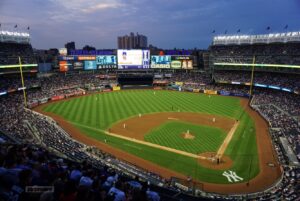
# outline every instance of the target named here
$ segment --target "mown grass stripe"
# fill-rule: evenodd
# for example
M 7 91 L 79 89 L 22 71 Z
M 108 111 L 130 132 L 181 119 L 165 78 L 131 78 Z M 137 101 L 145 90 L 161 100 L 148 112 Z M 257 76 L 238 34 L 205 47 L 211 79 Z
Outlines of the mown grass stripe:
M 139 113 L 145 114 L 146 113 L 171 111 L 172 106 L 177 110 L 186 111 L 215 114 L 232 118 L 239 118 L 241 123 L 227 149 L 225 154 L 231 157 L 234 161 L 232 168 L 240 176 L 245 178 L 249 175 L 244 170 L 248 168 L 250 159 L 251 158 L 253 164 L 253 171 L 249 174 L 252 179 L 259 171 L 257 152 L 255 131 L 250 129 L 254 127 L 254 123 L 248 115 L 244 113 L 239 104 L 239 99 L 230 97 L 214 96 L 209 97 L 208 95 L 192 93 L 183 93 L 170 91 L 138 90 L 131 90 L 109 93 L 105 93 L 77 98 L 59 102 L 55 102 L 45 107 L 45 111 L 49 111 L 62 116 L 66 119 L 72 122 L 89 126 L 96 127 L 103 130 L 107 129 L 111 124 Z M 125 145 L 119 139 L 109 138 L 111 145 L 155 163 L 179 172 L 208 182 L 219 183 L 228 183 L 227 179 L 222 177 L 222 171 L 208 169 L 201 166 L 194 160 L 174 154 L 142 146 L 138 152 L 133 147 L 140 146 L 133 143 L 129 143 L 130 146 Z M 203 131 L 199 133 L 188 126 L 181 125 L 177 128 L 159 130 L 161 129 L 154 129 L 150 132 L 161 132 L 162 136 L 149 137 L 145 136 L 146 141 L 151 140 L 158 144 L 163 144 L 167 146 L 174 146 L 174 144 L 184 150 L 196 153 L 201 153 L 207 151 L 214 151 L 218 148 L 226 135 L 222 133 L 218 136 Z M 193 143 L 190 140 L 188 144 L 180 141 L 180 133 L 188 128 L 190 128 L 191 132 L 197 133 L 196 140 L 199 136 L 199 142 Z M 93 129 L 79 128 L 86 134 L 102 141 L 107 137 L 101 132 L 95 132 Z M 173 132 L 172 136 L 167 137 L 169 132 Z M 100 101 L 95 101 L 95 97 L 99 97 Z M 177 131 L 178 135 L 174 135 Z

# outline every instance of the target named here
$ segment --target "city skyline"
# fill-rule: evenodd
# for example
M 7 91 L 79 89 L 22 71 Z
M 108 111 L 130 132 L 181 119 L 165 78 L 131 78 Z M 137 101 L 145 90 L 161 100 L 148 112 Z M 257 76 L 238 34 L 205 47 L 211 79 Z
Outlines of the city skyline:
M 77 48 L 86 45 L 94 46 L 98 49 L 108 49 L 117 48 L 116 40 L 118 36 L 134 32 L 142 33 L 148 37 L 148 43 L 160 48 L 169 49 L 178 48 L 190 49 L 195 48 L 206 49 L 210 44 L 214 35 L 226 34 L 263 34 L 275 32 L 300 31 L 300 2 L 296 0 L 267 0 L 263 1 L 257 0 L 250 1 L 240 0 L 222 0 L 214 1 L 192 0 L 185 1 L 175 0 L 171 2 L 166 0 L 154 0 L 150 2 L 145 0 L 93 0 L 89 1 L 75 0 L 64 1 L 54 0 L 1 0 L 0 5 L 1 30 L 25 30 L 30 32 L 32 46 L 38 49 L 61 48 L 67 41 L 75 41 Z

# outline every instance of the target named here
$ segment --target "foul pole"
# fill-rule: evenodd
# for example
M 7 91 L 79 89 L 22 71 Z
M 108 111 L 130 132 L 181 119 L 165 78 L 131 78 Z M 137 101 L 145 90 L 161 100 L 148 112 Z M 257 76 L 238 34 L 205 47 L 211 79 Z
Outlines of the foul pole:
M 249 94 L 250 92 L 249 101 L 251 99 L 253 92 L 253 80 L 254 76 L 255 64 L 254 66 L 255 62 L 255 54 L 253 57 L 252 67 L 251 78 L 250 86 L 250 90 Z
M 26 108 L 27 106 L 27 101 L 25 88 L 24 83 L 23 73 L 22 69 L 23 67 L 21 62 L 21 58 L 19 56 L 19 62 L 20 72 L 22 85 L 24 100 L 24 104 Z

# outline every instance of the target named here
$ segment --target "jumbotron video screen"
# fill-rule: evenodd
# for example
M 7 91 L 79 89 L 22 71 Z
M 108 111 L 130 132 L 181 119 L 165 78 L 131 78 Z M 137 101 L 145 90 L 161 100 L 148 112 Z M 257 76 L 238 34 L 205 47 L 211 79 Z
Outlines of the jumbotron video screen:
M 118 49 L 117 53 L 118 59 L 118 69 L 138 69 L 149 68 L 150 66 L 150 51 L 148 50 L 130 50 Z

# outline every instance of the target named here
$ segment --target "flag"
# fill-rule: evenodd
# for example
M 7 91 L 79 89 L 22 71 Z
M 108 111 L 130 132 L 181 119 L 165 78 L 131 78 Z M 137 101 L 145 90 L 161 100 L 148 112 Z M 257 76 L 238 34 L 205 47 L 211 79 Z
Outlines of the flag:
M 271 29 L 269 25 L 266 29 L 266 30 L 270 30 Z
M 288 25 L 287 25 L 283 28 L 286 29 L 288 28 Z
M 240 33 L 241 30 L 239 29 L 238 28 L 237 33 Z
M 213 30 L 212 33 L 215 33 L 215 30 Z
M 17 24 L 13 27 L 16 28 L 17 28 Z

